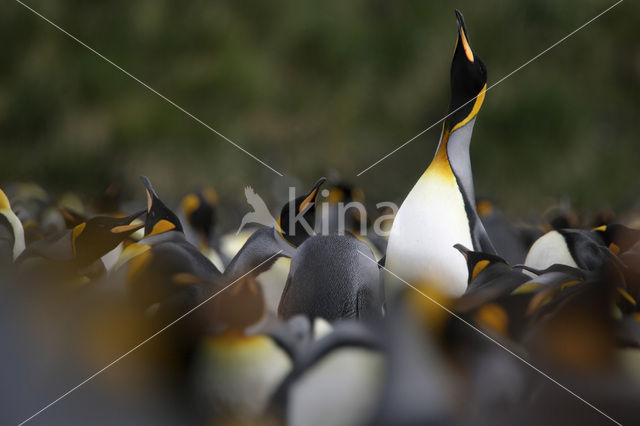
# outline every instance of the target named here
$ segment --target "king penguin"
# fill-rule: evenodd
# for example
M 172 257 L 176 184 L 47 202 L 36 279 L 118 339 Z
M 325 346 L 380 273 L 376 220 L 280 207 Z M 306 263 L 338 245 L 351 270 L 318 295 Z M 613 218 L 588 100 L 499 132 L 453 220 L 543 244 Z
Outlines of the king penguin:
M 171 319 L 193 307 L 218 287 L 221 273 L 198 249 L 186 240 L 181 223 L 175 213 L 164 204 L 153 188 L 148 178 L 141 176 L 145 189 L 147 201 L 147 214 L 144 226 L 145 236 L 139 242 L 129 245 L 122 253 L 113 273 L 122 274 L 133 304 L 155 317 L 167 317 Z
M 396 215 L 389 238 L 385 266 L 399 277 L 413 284 L 434 286 L 447 295 L 454 296 L 462 295 L 467 287 L 467 269 L 464 258 L 453 248 L 454 244 L 462 244 L 475 250 L 491 253 L 495 251 L 477 214 L 469 151 L 472 133 L 477 114 L 482 105 L 486 90 L 487 72 L 484 64 L 471 48 L 462 14 L 457 10 L 458 37 L 451 65 L 451 98 L 448 116 L 444 122 L 437 151 L 431 163 L 405 199 Z M 396 281 L 388 274 L 387 284 Z
M 561 264 L 588 270 L 595 270 L 600 268 L 610 260 L 612 256 L 625 252 L 640 240 L 640 230 L 632 229 L 620 224 L 609 224 L 591 230 L 575 229 L 560 229 L 550 231 L 535 241 L 528 253 L 525 262 L 526 266 L 537 269 L 545 269 L 554 264 Z
M 313 186 L 309 192 L 286 203 L 281 209 L 281 213 L 273 226 L 263 226 L 253 233 L 231 261 L 225 271 L 224 275 L 226 282 L 231 282 L 252 271 L 251 275 L 256 276 L 270 269 L 279 257 L 293 258 L 298 248 L 303 242 L 311 236 L 308 229 L 301 224 L 303 220 L 312 227 L 315 223 L 316 206 L 320 186 L 327 180 L 323 176 Z M 279 289 L 277 289 L 278 300 L 284 284 L 284 279 Z M 261 266 L 254 270 L 258 265 Z

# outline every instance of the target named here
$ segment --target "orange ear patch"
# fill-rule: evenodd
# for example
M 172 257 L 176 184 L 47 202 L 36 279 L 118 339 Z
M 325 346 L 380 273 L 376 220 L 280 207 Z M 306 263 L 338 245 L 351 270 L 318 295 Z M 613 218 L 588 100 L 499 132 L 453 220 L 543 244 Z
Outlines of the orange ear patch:
M 189 273 L 176 273 L 171 277 L 171 281 L 176 284 L 181 285 L 189 286 L 190 285 L 195 285 L 203 283 L 207 280 Z
M 508 318 L 506 313 L 502 307 L 494 303 L 490 303 L 479 308 L 475 316 L 475 321 L 486 329 L 489 329 L 506 336 L 508 332 Z
M 210 204 L 214 205 L 218 203 L 219 198 L 217 193 L 213 188 L 207 187 L 207 188 L 203 190 L 202 194 L 204 199 Z
M 619 246 L 618 245 L 614 243 L 610 243 L 609 246 L 610 251 L 616 255 L 618 255 L 619 254 L 621 250 Z
M 169 220 L 162 219 L 156 223 L 152 229 L 152 232 L 148 235 L 150 236 L 160 234 L 171 230 L 176 228 L 176 225 L 168 221 Z
M 489 264 L 489 260 L 482 260 L 477 263 L 473 269 L 472 274 L 472 279 L 475 279 L 477 275 L 485 269 Z
M 73 256 L 76 256 L 77 251 L 76 244 L 76 240 L 78 237 L 84 230 L 86 226 L 86 222 L 83 222 L 73 228 L 72 233 L 71 239 Z
M 200 201 L 197 195 L 193 194 L 189 194 L 183 198 L 182 203 L 181 201 L 181 206 L 186 216 L 190 216 L 194 211 L 198 209 L 200 205 Z

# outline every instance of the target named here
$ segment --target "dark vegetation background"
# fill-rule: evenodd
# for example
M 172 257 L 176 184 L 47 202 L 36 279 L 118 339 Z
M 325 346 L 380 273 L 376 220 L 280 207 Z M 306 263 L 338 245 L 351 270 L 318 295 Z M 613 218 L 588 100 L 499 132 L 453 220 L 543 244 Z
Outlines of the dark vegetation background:
M 223 205 L 244 204 L 242 186 L 251 185 L 261 194 L 283 196 L 291 182 L 306 188 L 321 175 L 337 174 L 363 188 L 369 201 L 401 200 L 431 160 L 440 131 L 439 125 L 358 179 L 356 173 L 442 117 L 448 106 L 450 56 L 456 40 L 455 6 L 464 12 L 473 48 L 487 65 L 490 85 L 612 4 L 609 0 L 443 1 L 313 1 L 309 0 L 249 1 L 171 1 L 149 0 L 97 2 L 50 0 L 27 0 L 32 7 L 286 175 L 281 179 L 12 0 L 0 3 L 0 185 L 17 180 L 34 180 L 54 191 L 71 189 L 91 197 L 101 192 L 113 177 L 123 177 L 131 183 L 132 196 L 143 197 L 137 174 L 148 174 L 161 194 L 174 201 L 197 185 L 210 184 L 219 191 Z M 638 2 L 628 0 L 488 93 L 475 130 L 471 151 L 478 196 L 490 196 L 514 215 L 541 211 L 563 198 L 583 212 L 609 206 L 622 211 L 640 200 L 640 156 L 639 131 L 640 47 Z

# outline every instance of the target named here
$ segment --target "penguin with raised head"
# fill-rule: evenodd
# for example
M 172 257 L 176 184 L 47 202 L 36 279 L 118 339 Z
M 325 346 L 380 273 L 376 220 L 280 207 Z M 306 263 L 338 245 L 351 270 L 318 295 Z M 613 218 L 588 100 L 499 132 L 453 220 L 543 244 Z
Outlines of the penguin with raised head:
M 457 10 L 458 36 L 451 67 L 451 98 L 448 115 L 444 122 L 437 151 L 431 163 L 402 203 L 395 218 L 390 235 L 386 255 L 386 267 L 403 279 L 413 284 L 433 286 L 449 296 L 461 295 L 466 290 L 468 274 L 464 259 L 453 246 L 459 243 L 478 251 L 490 253 L 495 252 L 476 210 L 474 189 L 469 150 L 474 125 L 485 96 L 487 77 L 486 67 L 471 47 L 462 14 Z M 388 282 L 396 281 L 388 274 Z
M 313 186 L 310 191 L 299 197 L 286 203 L 282 208 L 276 223 L 272 226 L 264 226 L 258 229 L 251 235 L 226 268 L 224 276 L 226 282 L 231 282 L 240 277 L 259 265 L 260 267 L 252 271 L 251 275 L 255 277 L 270 269 L 279 257 L 292 258 L 296 253 L 299 245 L 312 235 L 307 227 L 303 226 L 302 221 L 306 221 L 311 227 L 315 225 L 315 216 L 320 186 L 325 182 L 326 178 L 322 177 Z M 263 291 L 276 293 L 278 301 L 285 284 L 285 276 L 281 283 L 274 283 L 276 288 L 263 289 Z
M 376 407 L 382 387 L 385 361 L 381 336 L 365 323 L 349 320 L 336 323 L 331 332 L 311 343 L 305 352 L 299 358 L 291 371 L 284 379 L 273 394 L 269 413 L 279 420 L 278 424 L 309 425 L 327 424 L 332 425 L 353 425 L 364 424 Z
M 22 252 L 25 248 L 24 230 L 21 222 L 12 209 L 8 198 L 2 189 L 0 189 L 0 266 L 6 266 L 12 263 Z
M 209 324 L 209 332 L 198 344 L 191 376 L 197 403 L 206 417 L 207 423 L 218 424 L 252 424 L 265 419 L 264 411 L 272 393 L 292 367 L 293 362 L 288 352 L 284 349 L 269 335 L 262 333 L 251 334 L 250 328 L 257 326 L 267 313 L 261 288 L 250 275 L 235 283 L 215 297 L 204 308 Z
M 148 178 L 141 176 L 145 189 L 147 201 L 147 214 L 144 226 L 145 235 L 143 239 L 126 247 L 122 253 L 116 267 L 116 273 L 124 273 L 128 291 L 135 306 L 144 310 L 154 306 L 150 313 L 156 313 L 160 309 L 160 315 L 175 318 L 175 314 L 181 314 L 201 301 L 220 284 L 221 273 L 198 249 L 186 240 L 181 223 L 175 213 L 164 204 L 153 188 Z

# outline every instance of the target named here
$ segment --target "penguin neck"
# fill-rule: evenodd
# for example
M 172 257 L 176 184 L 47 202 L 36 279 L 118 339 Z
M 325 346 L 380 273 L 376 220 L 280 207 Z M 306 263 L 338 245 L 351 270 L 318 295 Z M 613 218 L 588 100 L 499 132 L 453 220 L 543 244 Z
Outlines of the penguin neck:
M 256 276 L 269 269 L 278 258 L 283 256 L 290 257 L 295 253 L 295 249 L 287 244 L 282 238 L 278 236 L 273 227 L 264 227 L 258 229 L 253 233 L 231 261 L 225 270 L 224 275 L 226 282 L 233 282 L 249 272 L 253 270 L 251 275 Z M 260 264 L 260 268 L 255 268 Z
M 444 127 L 435 156 L 430 165 L 424 173 L 424 177 L 437 177 L 455 183 L 459 188 L 463 194 L 466 203 L 474 206 L 475 195 L 473 181 L 469 150 L 471 138 L 475 121 L 475 117 L 462 126 L 454 129 L 452 132 Z

